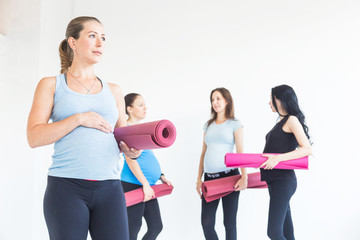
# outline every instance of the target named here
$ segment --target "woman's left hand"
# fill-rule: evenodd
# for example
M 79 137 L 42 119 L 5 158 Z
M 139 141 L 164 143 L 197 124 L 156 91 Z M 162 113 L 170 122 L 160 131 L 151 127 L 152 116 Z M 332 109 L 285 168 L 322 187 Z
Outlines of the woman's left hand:
M 121 151 L 127 156 L 131 158 L 137 158 L 141 155 L 142 151 L 143 150 L 139 150 L 132 148 L 130 149 L 127 145 L 126 143 L 121 141 L 119 144 Z
M 264 167 L 265 170 L 270 170 L 274 168 L 280 161 L 278 157 L 278 155 L 266 154 L 261 155 L 268 158 L 264 163 L 259 166 L 259 168 Z
M 169 185 L 170 186 L 172 186 L 172 183 L 168 180 L 162 175 L 160 178 L 160 181 L 161 179 L 162 183 L 165 183 Z
M 244 190 L 247 188 L 247 178 L 245 178 L 241 177 L 234 186 L 235 190 L 235 191 L 239 191 Z

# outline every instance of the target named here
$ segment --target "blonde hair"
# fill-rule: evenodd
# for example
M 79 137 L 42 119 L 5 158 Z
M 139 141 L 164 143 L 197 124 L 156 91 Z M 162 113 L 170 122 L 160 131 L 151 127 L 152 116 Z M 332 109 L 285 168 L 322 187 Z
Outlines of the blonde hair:
M 84 24 L 89 21 L 95 21 L 101 24 L 101 23 L 97 18 L 89 16 L 83 16 L 72 19 L 71 21 L 70 21 L 67 27 L 65 35 L 66 38 L 61 42 L 59 47 L 59 51 L 61 66 L 61 73 L 65 73 L 72 63 L 74 54 L 68 43 L 68 39 L 71 37 L 75 38 L 73 39 L 77 39 L 80 37 L 80 33 L 83 29 L 84 28 Z

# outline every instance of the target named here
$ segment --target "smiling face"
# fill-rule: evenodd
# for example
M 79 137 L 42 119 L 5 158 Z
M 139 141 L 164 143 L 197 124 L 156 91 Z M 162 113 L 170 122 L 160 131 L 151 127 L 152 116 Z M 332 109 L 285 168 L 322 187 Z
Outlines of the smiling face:
M 219 91 L 214 91 L 212 95 L 211 101 L 212 107 L 216 113 L 218 113 L 225 112 L 227 104 L 228 104 L 224 97 L 222 95 Z
M 132 118 L 140 121 L 146 117 L 146 110 L 147 110 L 144 99 L 143 98 L 141 95 L 138 95 L 130 106 L 127 107 L 127 112 L 128 110 L 129 115 Z
M 83 24 L 83 30 L 81 31 L 78 40 L 71 37 L 69 39 L 69 44 L 74 52 L 74 59 L 76 58 L 89 64 L 93 64 L 97 63 L 101 60 L 105 45 L 105 38 L 104 29 L 102 24 L 96 21 L 88 21 Z

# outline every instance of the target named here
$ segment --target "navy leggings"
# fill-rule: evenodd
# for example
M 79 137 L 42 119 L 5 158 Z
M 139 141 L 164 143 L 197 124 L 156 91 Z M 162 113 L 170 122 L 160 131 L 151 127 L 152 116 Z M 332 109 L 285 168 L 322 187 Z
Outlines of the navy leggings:
M 291 215 L 290 204 L 289 202 L 292 196 L 295 192 L 297 187 L 297 178 L 291 178 L 291 179 L 267 181 L 268 189 L 270 197 L 269 213 L 268 220 L 268 227 L 267 234 L 271 240 L 295 240 L 293 226 Z
M 238 207 L 238 203 L 240 191 L 235 191 L 225 196 L 221 198 L 222 202 L 224 221 L 223 221 L 225 228 L 226 236 L 226 240 L 237 240 L 236 218 Z M 202 198 L 202 204 L 201 221 L 205 238 L 208 240 L 217 240 L 219 239 L 215 230 L 215 226 L 216 214 L 217 209 L 220 199 L 215 200 L 207 203 L 203 196 Z M 227 173 L 222 172 L 214 174 L 209 174 L 205 173 L 205 181 L 239 174 L 239 169 L 235 169 Z
M 157 199 L 153 199 L 146 202 L 142 202 L 131 206 L 127 208 L 129 226 L 129 230 L 130 240 L 136 240 L 142 224 L 142 216 L 145 220 L 147 225 L 147 231 L 141 240 L 155 240 L 162 230 L 163 227 L 160 212 L 159 204 Z M 122 181 L 122 184 L 125 192 L 126 192 L 140 188 L 143 186 Z
M 86 240 L 89 230 L 92 240 L 128 240 L 129 238 L 125 199 L 120 180 L 90 181 L 78 179 L 64 178 L 49 176 L 46 190 L 44 198 L 44 213 L 46 222 L 51 240 Z

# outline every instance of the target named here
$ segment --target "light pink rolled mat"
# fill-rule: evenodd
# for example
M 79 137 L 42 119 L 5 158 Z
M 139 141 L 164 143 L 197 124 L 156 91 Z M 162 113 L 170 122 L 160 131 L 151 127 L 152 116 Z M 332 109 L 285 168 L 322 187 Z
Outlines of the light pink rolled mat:
M 176 129 L 172 122 L 168 120 L 160 120 L 156 121 L 138 124 L 117 128 L 114 131 L 114 135 L 117 142 L 123 141 L 127 144 L 129 148 L 135 148 L 140 150 L 147 149 L 165 148 L 171 146 L 174 142 L 176 138 Z
M 144 193 L 142 188 L 138 188 L 138 189 L 133 190 L 125 193 L 126 205 L 127 207 L 143 202 L 144 198 Z M 155 198 L 153 197 L 152 199 L 171 194 L 173 189 L 173 186 L 165 183 L 161 184 L 151 186 L 155 193 Z
M 202 185 L 202 193 L 206 201 L 209 202 L 218 199 L 227 195 L 235 191 L 234 186 L 236 183 L 241 177 L 241 175 L 233 175 L 235 176 L 231 176 L 217 179 L 214 180 L 204 181 Z M 260 172 L 255 172 L 257 173 L 252 173 L 248 174 L 248 184 L 247 188 L 255 188 L 253 189 L 262 188 L 267 188 L 267 186 L 266 182 L 262 181 L 261 180 Z
M 260 154 L 246 153 L 227 153 L 225 156 L 225 164 L 227 167 L 254 168 L 259 168 L 261 164 L 265 162 L 267 159 L 267 157 L 263 157 L 262 155 L 267 153 Z M 308 169 L 308 156 L 300 158 L 291 160 L 289 160 L 280 162 L 273 168 L 276 169 Z M 275 155 L 277 154 L 269 153 Z

